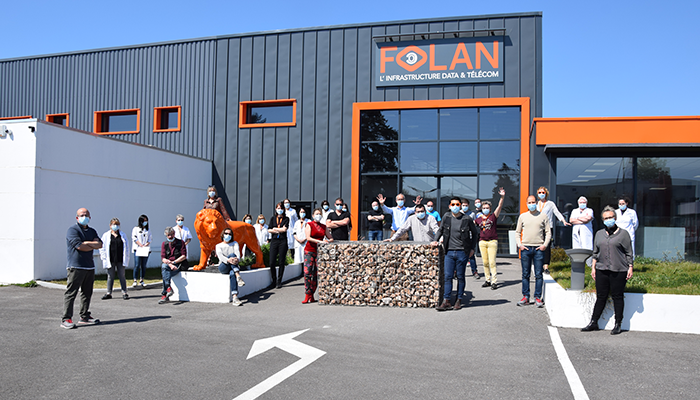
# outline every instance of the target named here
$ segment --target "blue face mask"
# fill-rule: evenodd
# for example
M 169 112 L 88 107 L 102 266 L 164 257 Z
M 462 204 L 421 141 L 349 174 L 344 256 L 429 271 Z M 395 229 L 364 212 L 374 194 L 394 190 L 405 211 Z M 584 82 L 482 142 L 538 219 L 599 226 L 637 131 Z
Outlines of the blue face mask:
M 232 236 L 228 234 L 225 234 L 227 235 L 223 235 L 225 236 L 223 237 L 225 242 L 230 242 L 232 238 Z
M 119 225 L 115 225 L 117 224 L 111 226 L 111 230 L 116 232 L 117 231 L 119 230 Z
M 86 216 L 82 216 L 78 218 L 79 225 L 80 224 L 84 226 L 88 225 L 90 218 Z
M 335 205 L 336 210 L 342 210 L 342 205 Z
M 174 236 L 173 238 L 167 237 L 166 238 L 168 242 L 173 242 L 174 240 Z
M 466 214 L 468 211 L 468 206 L 464 206 L 461 208 L 462 212 Z
M 431 212 L 433 211 L 433 207 L 431 206 L 426 206 L 426 208 L 427 212 Z
M 252 220 L 250 219 L 245 219 L 245 223 L 250 224 L 252 224 Z
M 306 215 L 304 212 L 300 212 L 302 213 L 299 213 L 299 217 L 302 219 L 304 219 Z
M 289 209 L 290 207 L 290 203 L 284 203 L 284 207 L 285 209 Z
M 612 219 L 607 219 L 603 221 L 605 226 L 609 228 L 613 227 L 616 224 L 616 220 L 611 218 Z
M 527 206 L 529 211 L 533 212 L 536 211 L 537 207 L 537 204 L 528 204 Z
M 260 219 L 259 222 L 260 225 L 264 225 L 265 224 L 265 220 L 264 219 Z
M 453 214 L 455 214 L 459 213 L 460 209 L 460 206 L 454 205 L 456 206 L 452 206 L 450 209 Z
M 490 209 L 486 208 L 481 210 L 484 215 L 488 215 L 490 213 Z
M 481 203 L 475 203 L 475 208 L 481 208 Z
M 424 212 L 417 212 L 416 215 L 418 219 L 424 219 L 426 215 L 426 213 Z
M 144 227 L 148 226 L 148 221 L 144 221 L 143 224 Z
M 587 208 L 587 204 L 585 203 L 579 203 L 579 207 L 582 211 L 583 210 Z
M 397 200 L 397 204 L 399 207 L 403 207 L 404 205 L 404 200 Z
M 378 211 L 379 206 L 378 208 L 378 206 L 374 206 L 372 207 L 374 211 Z
M 282 209 L 276 209 L 276 211 L 278 215 L 282 215 L 284 212 L 284 210 Z
M 539 199 L 543 199 L 541 200 L 545 199 L 546 195 L 545 193 L 538 193 L 538 195 Z
M 180 227 L 182 227 L 184 222 L 185 221 L 179 221 L 181 220 L 177 221 L 176 220 L 176 224 Z
M 626 210 L 627 208 L 627 206 L 625 205 L 619 205 L 619 209 L 622 211 Z
M 214 191 L 209 191 L 208 194 L 210 198 L 213 198 L 216 194 L 216 192 Z
M 329 207 L 328 205 L 323 205 L 323 209 L 326 211 L 328 211 Z

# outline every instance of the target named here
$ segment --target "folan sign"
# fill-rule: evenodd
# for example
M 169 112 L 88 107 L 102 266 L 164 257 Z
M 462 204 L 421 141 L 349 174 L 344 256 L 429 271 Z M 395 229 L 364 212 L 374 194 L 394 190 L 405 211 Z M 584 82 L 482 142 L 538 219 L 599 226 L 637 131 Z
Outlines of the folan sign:
M 503 37 L 479 37 L 477 38 L 460 38 L 436 40 L 376 43 L 375 58 L 376 62 L 375 75 L 376 86 L 432 85 L 437 84 L 461 84 L 503 82 Z

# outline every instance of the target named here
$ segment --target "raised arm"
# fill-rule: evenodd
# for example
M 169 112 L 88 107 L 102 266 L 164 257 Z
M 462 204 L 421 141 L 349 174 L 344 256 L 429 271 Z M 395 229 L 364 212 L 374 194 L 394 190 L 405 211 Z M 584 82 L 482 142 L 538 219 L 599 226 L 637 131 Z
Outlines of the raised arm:
M 503 187 L 502 187 L 500 188 L 499 189 L 499 193 L 500 197 L 499 202 L 494 212 L 494 217 L 498 218 L 502 209 L 504 202 L 504 198 L 506 193 Z

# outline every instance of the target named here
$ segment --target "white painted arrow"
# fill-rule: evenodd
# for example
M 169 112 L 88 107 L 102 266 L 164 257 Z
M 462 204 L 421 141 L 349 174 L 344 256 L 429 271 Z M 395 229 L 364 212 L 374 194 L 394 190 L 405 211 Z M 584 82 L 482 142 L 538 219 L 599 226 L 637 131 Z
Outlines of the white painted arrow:
M 271 376 L 242 394 L 232 400 L 251 400 L 255 399 L 294 374 L 310 364 L 327 353 L 321 350 L 297 341 L 293 339 L 310 329 L 303 330 L 255 341 L 246 359 L 250 359 L 271 349 L 277 347 L 300 358 L 299 360 Z

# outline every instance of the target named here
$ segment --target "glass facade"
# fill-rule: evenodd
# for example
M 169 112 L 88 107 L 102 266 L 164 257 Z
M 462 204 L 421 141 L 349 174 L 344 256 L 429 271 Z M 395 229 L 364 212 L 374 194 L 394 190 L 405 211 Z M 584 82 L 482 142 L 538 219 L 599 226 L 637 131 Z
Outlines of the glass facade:
M 395 196 L 399 193 L 406 195 L 406 206 L 412 206 L 415 198 L 420 195 L 424 198 L 423 204 L 433 200 L 436 210 L 442 214 L 447 213 L 449 200 L 453 196 L 467 198 L 472 202 L 476 198 L 498 202 L 498 187 L 504 187 L 507 192 L 507 198 L 499 222 L 499 253 L 507 253 L 507 232 L 516 222 L 519 211 L 520 135 L 520 107 L 474 107 L 470 108 L 419 109 L 399 110 L 367 110 L 361 112 L 360 121 L 360 194 L 361 224 L 359 238 L 367 237 L 365 225 L 366 213 L 378 194 L 386 195 L 388 207 L 395 206 Z M 390 233 L 390 221 L 386 225 L 386 234 Z
M 605 205 L 617 206 L 617 197 L 624 196 L 629 198 L 639 218 L 635 247 L 638 255 L 657 258 L 684 257 L 696 261 L 700 260 L 700 241 L 698 237 L 698 227 L 700 212 L 700 157 L 619 157 L 601 158 L 579 157 L 558 157 L 556 161 L 557 184 L 555 201 L 565 217 L 576 204 L 579 196 L 586 196 L 595 214 L 594 229 L 601 229 L 600 212 Z M 567 249 L 571 244 L 571 229 L 558 226 L 557 243 Z

